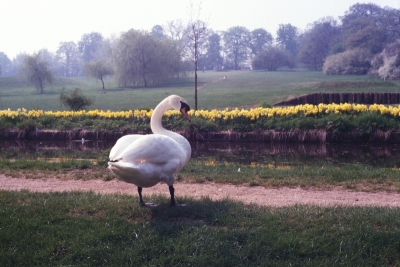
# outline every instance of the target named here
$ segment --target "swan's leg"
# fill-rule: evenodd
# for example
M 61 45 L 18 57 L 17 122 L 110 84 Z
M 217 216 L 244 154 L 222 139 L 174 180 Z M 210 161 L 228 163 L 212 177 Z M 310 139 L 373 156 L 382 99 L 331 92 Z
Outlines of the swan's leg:
M 176 202 L 175 204 L 174 191 L 175 191 L 173 186 L 171 186 L 173 185 L 169 186 L 170 196 L 171 194 L 171 202 L 170 206 L 175 206 Z
M 141 206 L 156 207 L 157 205 L 157 204 L 149 202 L 146 202 L 146 204 L 143 200 L 142 195 L 142 187 L 138 187 L 138 192 L 140 201 L 139 202 Z
M 145 206 L 145 203 L 143 202 L 142 195 L 142 187 L 138 187 L 138 192 L 140 201 L 139 202 L 141 206 Z

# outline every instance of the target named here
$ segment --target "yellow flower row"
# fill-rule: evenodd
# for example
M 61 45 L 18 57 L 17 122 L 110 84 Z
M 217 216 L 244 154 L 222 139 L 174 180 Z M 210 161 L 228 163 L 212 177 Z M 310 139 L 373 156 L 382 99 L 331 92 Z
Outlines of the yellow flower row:
M 325 104 L 313 105 L 307 104 L 288 107 L 282 107 L 264 108 L 260 107 L 252 109 L 215 110 L 199 110 L 195 111 L 191 110 L 189 113 L 190 116 L 200 117 L 212 120 L 220 119 L 227 120 L 237 118 L 247 118 L 251 120 L 255 120 L 261 117 L 267 117 L 286 116 L 302 114 L 307 115 L 313 115 L 331 113 L 339 114 L 352 111 L 359 112 L 369 112 L 367 111 L 379 112 L 382 114 L 389 114 L 393 116 L 400 116 L 400 106 L 389 106 L 374 104 L 369 106 L 362 104 L 354 104 L 344 103 L 342 104 Z M 52 111 L 34 110 L 18 109 L 15 111 L 8 109 L 6 110 L 0 110 L 0 117 L 16 118 L 21 116 L 37 118 L 44 116 L 53 116 L 58 118 L 65 117 L 78 117 L 83 116 L 95 118 L 126 119 L 150 119 L 153 110 L 148 111 L 144 110 L 112 111 L 94 110 L 84 111 Z M 179 111 L 175 111 L 169 110 L 164 115 L 168 117 L 179 115 Z

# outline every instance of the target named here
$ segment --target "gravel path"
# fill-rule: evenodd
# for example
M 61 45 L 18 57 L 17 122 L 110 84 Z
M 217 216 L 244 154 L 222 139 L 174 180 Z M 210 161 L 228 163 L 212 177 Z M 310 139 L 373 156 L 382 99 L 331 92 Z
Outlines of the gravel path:
M 174 184 L 176 197 L 179 201 L 179 196 L 187 196 L 199 199 L 206 196 L 214 200 L 218 200 L 226 198 L 243 202 L 248 204 L 253 203 L 260 205 L 280 207 L 298 204 L 308 204 L 324 206 L 338 206 L 342 205 L 355 206 L 377 206 L 400 207 L 400 193 L 382 192 L 371 193 L 365 192 L 358 192 L 346 190 L 321 190 L 281 187 L 283 188 L 266 188 L 258 186 L 253 187 L 237 185 L 210 183 L 201 183 L 203 184 L 178 182 Z M 101 180 L 90 180 L 86 181 L 80 180 L 62 180 L 54 178 L 38 179 L 12 178 L 0 174 L 0 190 L 13 190 L 11 191 L 28 190 L 36 192 L 91 191 L 103 194 L 111 194 L 115 193 L 122 194 L 137 195 L 137 190 L 135 186 L 118 180 L 105 181 Z M 161 194 L 169 197 L 169 191 L 167 185 L 163 184 L 159 184 L 153 187 L 143 189 L 143 196 L 146 201 L 146 196 L 154 194 Z

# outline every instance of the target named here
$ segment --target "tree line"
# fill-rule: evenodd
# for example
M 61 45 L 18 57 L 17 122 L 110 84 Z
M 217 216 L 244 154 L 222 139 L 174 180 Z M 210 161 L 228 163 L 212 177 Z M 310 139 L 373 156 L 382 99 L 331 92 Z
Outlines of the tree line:
M 40 90 L 44 90 L 42 85 L 51 82 L 51 75 L 69 77 L 88 75 L 102 81 L 104 86 L 103 78 L 108 75 L 115 75 L 115 80 L 118 86 L 156 86 L 164 83 L 170 79 L 183 76 L 192 71 L 202 70 L 259 69 L 273 71 L 283 68 L 303 67 L 312 70 L 319 70 L 329 74 L 372 74 L 387 79 L 400 79 L 400 10 L 387 7 L 383 8 L 375 4 L 357 4 L 353 5 L 339 19 L 323 18 L 310 24 L 307 29 L 302 31 L 291 24 L 280 24 L 275 37 L 262 27 L 251 31 L 245 27 L 235 26 L 221 32 L 212 31 L 204 22 L 198 20 L 191 24 L 177 20 L 169 22 L 165 25 L 156 25 L 149 31 L 131 29 L 117 37 L 105 38 L 99 33 L 95 32 L 84 34 L 78 42 L 61 42 L 55 53 L 43 49 L 31 55 L 21 54 L 10 60 L 5 53 L 0 52 L 0 74 L 4 76 L 22 74 Z M 203 28 L 195 28 L 201 24 Z

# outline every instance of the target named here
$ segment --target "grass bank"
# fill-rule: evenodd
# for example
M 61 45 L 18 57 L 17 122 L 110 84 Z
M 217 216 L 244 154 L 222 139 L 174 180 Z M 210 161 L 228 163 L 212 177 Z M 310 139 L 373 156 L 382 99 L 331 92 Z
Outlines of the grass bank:
M 286 99 L 308 93 L 325 92 L 399 92 L 399 82 L 387 82 L 367 76 L 362 76 L 326 75 L 321 72 L 299 71 L 285 71 L 269 72 L 255 71 L 249 72 L 241 71 L 219 72 L 211 72 L 199 73 L 198 78 L 200 90 L 198 90 L 198 109 L 223 109 L 227 107 L 240 108 L 263 104 L 272 105 Z M 89 108 L 115 111 L 146 108 L 154 108 L 166 95 L 175 94 L 181 95 L 188 101 L 190 106 L 194 107 L 194 79 L 192 73 L 188 77 L 174 80 L 164 86 L 148 88 L 138 87 L 116 87 L 113 78 L 106 79 L 106 91 L 102 90 L 101 83 L 91 79 L 83 78 L 57 78 L 52 87 L 46 88 L 44 94 L 40 94 L 32 87 L 27 86 L 16 77 L 0 77 L 0 109 L 10 109 L 15 110 L 19 108 L 51 110 L 60 110 L 59 96 L 63 87 L 69 90 L 78 87 L 87 95 L 95 98 L 95 104 Z M 221 78 L 228 74 L 227 80 Z
M 324 266 L 340 265 L 349 266 L 396 266 L 400 264 L 400 236 L 399 227 L 400 209 L 378 208 L 356 208 L 344 207 L 326 208 L 310 206 L 297 206 L 285 208 L 265 208 L 228 201 L 220 201 L 184 199 L 188 206 L 177 208 L 170 208 L 161 205 L 155 208 L 140 208 L 136 198 L 122 195 L 101 195 L 90 193 L 50 193 L 10 192 L 0 191 L 0 261 L 5 266 L 41 266 L 45 265 L 60 266 L 181 266 L 185 265 L 204 266 Z M 160 203 L 168 203 L 167 199 L 153 196 L 153 200 Z

